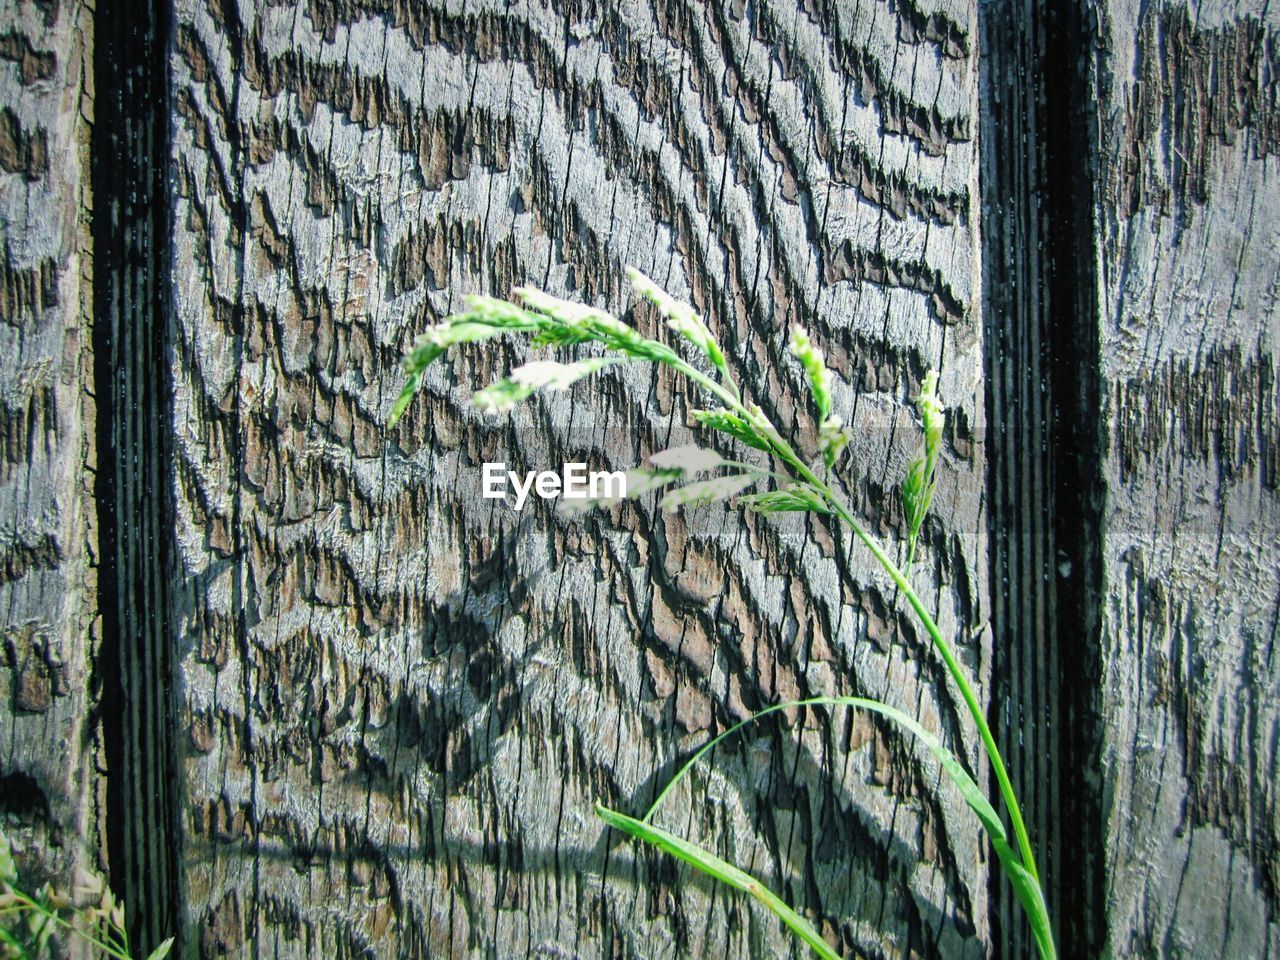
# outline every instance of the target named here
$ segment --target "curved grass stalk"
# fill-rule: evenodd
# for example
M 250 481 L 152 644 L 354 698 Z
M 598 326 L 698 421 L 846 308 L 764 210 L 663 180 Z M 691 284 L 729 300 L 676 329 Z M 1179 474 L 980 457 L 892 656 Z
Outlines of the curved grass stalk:
M 408 380 L 392 411 L 391 423 L 399 417 L 422 382 L 423 370 L 452 344 L 479 341 L 507 332 L 531 334 L 535 345 L 567 346 L 592 341 L 624 359 L 661 363 L 682 374 L 722 405 L 719 411 L 695 411 L 698 422 L 772 456 L 784 469 L 764 469 L 716 457 L 689 475 L 723 466 L 747 469 L 742 473 L 721 478 L 724 497 L 763 477 L 800 484 L 799 492 L 757 495 L 744 501 L 761 511 L 803 510 L 832 513 L 841 519 L 887 573 L 923 625 L 972 717 L 998 786 L 1015 837 L 1011 845 L 999 816 L 953 755 L 910 717 L 876 701 L 854 698 L 820 698 L 770 707 L 710 742 L 683 767 L 676 779 L 720 740 L 760 716 L 791 706 L 823 702 L 873 710 L 902 723 L 930 746 L 981 821 L 1029 919 L 1042 959 L 1056 960 L 1056 953 L 1031 841 L 1008 772 L 975 691 L 952 648 L 903 571 L 859 521 L 828 479 L 849 438 L 839 418 L 831 415 L 830 376 L 820 350 L 800 331 L 793 330 L 789 349 L 800 363 L 819 414 L 819 442 L 826 471 L 820 478 L 757 407 L 748 403 L 731 375 L 723 353 L 700 317 L 688 305 L 680 304 L 637 271 L 627 271 L 636 290 L 658 307 L 672 329 L 700 350 L 720 379 L 705 374 L 663 343 L 646 338 L 604 312 L 536 291 L 518 291 L 526 307 L 484 297 L 470 298 L 467 311 L 430 328 L 404 363 Z M 757 897 L 825 958 L 806 922 L 752 878 L 704 850 L 661 831 L 649 822 L 653 811 L 674 784 L 673 779 L 642 821 L 599 807 L 604 820 Z M 936 375 L 929 373 L 917 403 L 925 427 L 925 455 L 915 463 L 902 491 L 909 522 L 908 568 L 914 556 L 915 540 L 931 501 L 943 426 L 943 409 L 936 396 Z M 524 365 L 507 378 L 477 393 L 477 400 L 488 409 L 505 409 L 539 389 L 560 389 L 605 365 L 604 358 L 567 365 L 545 360 Z M 665 474 L 642 488 L 649 490 L 688 476 L 664 462 Z M 715 499 L 713 483 L 699 480 L 695 503 Z M 680 488 L 671 498 L 672 504 L 682 503 Z
M 754 895 L 808 943 L 814 942 L 788 918 L 796 912 L 788 906 L 789 916 L 774 908 L 775 895 L 768 901 L 752 890 L 722 877 L 701 862 L 669 848 L 669 843 L 659 841 L 641 827 L 652 827 L 651 821 L 666 798 L 695 765 L 722 742 L 769 715 L 783 710 L 815 706 L 833 706 L 867 710 L 893 720 L 925 744 L 960 791 L 966 803 L 979 819 L 990 838 L 1002 864 L 1011 874 L 1017 896 L 1030 918 L 1033 932 L 1042 956 L 1056 957 L 1047 909 L 1038 883 L 1018 862 L 998 814 L 962 765 L 938 738 L 905 712 L 875 699 L 843 696 L 821 696 L 776 704 L 761 710 L 724 731 L 698 749 L 668 782 L 640 820 L 633 820 L 597 804 L 597 813 L 609 824 L 671 852 L 698 868 Z M 828 957 L 829 946 L 823 940 L 821 948 L 814 947 L 821 957 Z M 694 847 L 706 857 L 717 859 L 705 849 Z M 686 841 L 679 842 L 687 847 L 693 847 Z
M 776 916 L 798 937 L 805 942 L 824 960 L 842 960 L 805 918 L 753 876 L 703 848 L 655 826 L 647 820 L 638 820 L 608 808 L 597 802 L 596 813 L 608 825 L 655 846 L 730 887 L 749 894 Z
M 1020 808 L 1002 757 L 976 695 L 952 649 L 920 598 L 903 573 L 880 545 L 854 516 L 844 501 L 825 480 L 818 477 L 760 414 L 749 412 L 742 403 L 696 369 L 679 360 L 677 368 L 692 380 L 717 395 L 724 403 L 742 414 L 762 422 L 775 453 L 803 480 L 821 492 L 833 510 L 870 552 L 900 590 L 926 630 L 934 647 L 942 658 L 974 721 L 990 761 L 1011 820 L 1024 866 L 1034 879 L 1039 880 L 1033 852 Z

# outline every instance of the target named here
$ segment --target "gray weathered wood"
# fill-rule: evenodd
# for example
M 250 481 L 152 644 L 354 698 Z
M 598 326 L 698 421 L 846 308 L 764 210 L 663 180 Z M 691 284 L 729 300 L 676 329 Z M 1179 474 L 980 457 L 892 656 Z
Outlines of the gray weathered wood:
M 91 495 L 95 463 L 88 167 L 92 10 L 79 3 L 40 3 L 0 2 L 0 797 L 0 821 L 20 850 L 31 880 L 67 884 L 79 869 L 96 869 L 100 862 L 99 750 L 91 678 L 96 640 L 96 513 Z
M 1280 757 L 1280 659 L 1276 656 L 1280 610 L 1280 401 L 1275 374 L 1280 342 L 1280 168 L 1280 11 L 1265 3 L 1147 4 L 1127 1 L 1099 4 L 1097 227 L 1106 489 L 1102 623 L 1107 946 L 1112 956 L 1280 957 Z
M 416 333 L 476 290 L 502 295 L 526 282 L 625 312 L 621 265 L 632 262 L 699 306 L 743 370 L 747 387 L 789 424 L 803 395 L 783 348 L 791 320 L 810 328 L 843 378 L 836 405 L 857 426 L 850 492 L 882 537 L 899 541 L 895 485 L 919 439 L 906 401 L 928 365 L 941 365 L 943 398 L 958 409 L 916 579 L 985 688 L 990 644 L 968 638 L 987 615 L 981 326 L 977 283 L 974 5 L 958 3 L 573 4 L 564 15 L 534 4 L 244 3 L 178 3 L 173 54 L 176 526 L 184 590 L 177 621 L 183 689 L 186 911 L 202 955 L 771 956 L 794 949 L 769 919 L 634 845 L 611 846 L 590 810 L 595 799 L 638 811 L 675 758 L 730 721 L 778 697 L 839 692 L 884 695 L 954 742 L 974 740 L 922 639 L 864 555 L 829 526 L 746 521 L 734 510 L 661 517 L 648 503 L 575 522 L 538 505 L 521 517 L 478 497 L 481 461 L 543 469 L 573 457 L 617 468 L 689 436 L 687 392 L 647 369 L 627 370 L 495 422 L 478 418 L 464 397 L 523 354 L 510 347 L 451 355 L 394 433 L 382 426 L 398 387 L 397 359 Z M 845 717 L 762 734 L 716 760 L 664 821 L 755 870 L 806 909 L 841 949 L 873 956 L 984 956 L 988 942 L 986 849 L 972 816 L 899 732 Z
M 193 954 L 767 956 L 791 947 L 768 919 L 647 851 L 609 843 L 589 812 L 595 798 L 638 811 L 679 755 L 740 715 L 777 697 L 840 692 L 885 695 L 957 742 L 971 732 L 881 576 L 828 525 L 765 522 L 718 509 L 667 518 L 647 503 L 570 521 L 537 504 L 521 517 L 478 498 L 481 461 L 540 469 L 572 458 L 618 468 L 688 437 L 689 394 L 666 377 L 631 369 L 492 422 L 465 407 L 466 392 L 525 356 L 520 348 L 462 351 L 440 367 L 400 429 L 384 430 L 400 355 L 415 333 L 472 293 L 532 282 L 612 309 L 654 332 L 652 313 L 629 310 L 620 265 L 633 262 L 700 306 L 771 413 L 791 424 L 804 400 L 781 346 L 793 319 L 811 329 L 846 382 L 837 405 L 858 427 L 850 491 L 882 537 L 901 535 L 891 492 L 916 440 L 906 400 L 927 364 L 942 365 L 944 398 L 957 408 L 938 507 L 917 573 L 955 638 L 994 615 L 999 630 L 963 647 L 998 717 L 1073 952 L 1129 956 L 1277 956 L 1280 589 L 1276 351 L 1280 245 L 1276 13 L 1265 5 L 1098 3 L 1091 50 L 1059 41 L 1065 7 L 1031 2 L 985 13 L 991 83 L 978 89 L 975 9 L 963 4 L 683 5 L 424 7 L 372 1 L 275 6 L 187 1 L 177 8 L 173 39 L 173 301 L 175 610 L 153 575 L 165 568 L 147 420 L 170 408 L 131 365 L 118 427 L 97 423 L 87 226 L 88 10 L 62 4 L 5 6 L 0 44 L 0 371 L 5 441 L 0 488 L 0 588 L 5 605 L 0 733 L 5 823 L 50 877 L 102 860 L 98 731 L 92 722 L 98 551 L 129 541 L 118 662 L 124 764 L 116 769 L 130 898 L 183 899 Z M 665 821 L 755 869 L 807 909 L 842 949 L 874 956 L 1017 954 L 1024 943 L 972 819 L 910 745 L 868 721 L 808 716 L 803 731 L 772 728 L 708 766 Z M 1054 182 L 1069 162 L 1050 141 L 1062 92 L 1033 73 L 1083 51 L 1097 106 L 1073 185 Z M 1068 465 L 1049 445 L 1072 433 L 1071 363 L 1100 380 L 1097 464 Z M 163 773 L 165 663 L 154 646 L 170 616 L 181 667 L 181 780 Z M 95 428 L 122 442 L 112 503 L 123 526 L 103 539 L 94 507 Z M 110 314 L 147 347 L 161 265 L 127 262 L 131 310 Z M 978 98 L 986 112 L 988 264 L 976 252 Z M 1086 196 L 1095 257 L 1062 263 L 1090 231 L 1023 215 L 1059 213 Z M 1093 502 L 1066 489 L 1072 478 L 1102 484 L 1098 526 L 1064 531 L 1063 518 Z M 1069 353 L 1071 331 L 1096 321 L 1100 367 Z M 1012 584 L 991 606 L 987 565 Z M 169 838 L 167 803 L 181 803 L 181 830 Z M 1000 440 L 985 438 L 987 390 Z M 1084 626 L 1080 660 L 1070 657 L 1072 626 Z M 181 851 L 181 884 L 161 870 Z

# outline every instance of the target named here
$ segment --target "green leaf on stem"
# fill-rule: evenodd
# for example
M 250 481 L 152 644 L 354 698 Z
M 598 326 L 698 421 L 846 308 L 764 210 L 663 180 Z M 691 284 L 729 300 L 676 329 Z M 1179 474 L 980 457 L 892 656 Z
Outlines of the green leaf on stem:
M 617 321 L 606 312 L 581 303 L 562 299 L 535 288 L 527 287 L 518 287 L 512 291 L 526 308 L 548 316 L 567 326 L 583 328 L 590 321 L 596 320 Z
M 566 326 L 547 326 L 537 332 L 530 341 L 534 347 L 550 347 L 555 348 L 575 345 L 593 340 L 591 333 L 581 330 Z
M 472 322 L 482 323 L 508 331 L 525 331 L 537 328 L 537 318 L 516 304 L 506 300 L 483 295 L 470 295 L 464 299 L 467 309 L 464 313 L 457 315 L 457 319 Z
M 705 849 L 653 825 L 624 815 L 597 803 L 595 812 L 608 825 L 658 848 L 732 888 L 749 894 L 762 904 L 825 960 L 840 960 L 839 956 L 821 937 L 811 924 L 756 878 Z
M 726 410 L 713 410 L 695 409 L 691 412 L 699 424 L 724 433 L 753 448 L 768 452 L 770 448 L 768 443 L 744 417 Z
M 1025 868 L 1012 847 L 1006 840 L 997 841 L 993 840 L 993 845 L 1029 921 L 1040 955 L 1045 958 L 1054 957 L 1056 953 L 1048 909 L 1038 882 Z
M 945 423 L 945 408 L 937 397 L 938 373 L 934 370 L 929 370 L 922 381 L 921 391 L 916 399 L 916 405 L 924 428 L 926 456 L 936 462 L 941 445 L 942 435 Z
M 819 429 L 818 440 L 819 449 L 822 454 L 825 466 L 829 469 L 833 466 L 849 443 L 850 437 L 848 429 L 844 427 L 842 418 L 836 415 L 830 415 L 822 422 Z
M 945 422 L 945 410 L 937 396 L 938 374 L 931 369 L 924 378 L 916 403 L 923 427 L 923 454 L 911 462 L 901 485 L 901 493 L 907 525 L 908 555 L 903 569 L 908 575 L 914 558 L 918 537 L 931 506 L 936 487 L 936 469 L 940 454 L 943 429 Z
M 787 512 L 813 512 L 827 514 L 832 512 L 830 506 L 818 490 L 807 484 L 792 484 L 782 489 L 756 494 L 752 494 L 741 497 L 739 502 L 754 511 L 764 514 Z
M 877 700 L 854 697 L 815 697 L 809 699 L 780 703 L 761 710 L 718 735 L 693 754 L 664 787 L 643 818 L 644 823 L 650 821 L 663 801 L 700 760 L 724 740 L 768 715 L 780 711 L 813 706 L 839 706 L 866 710 L 883 716 L 902 726 L 926 746 L 958 788 L 963 799 L 978 818 L 991 839 L 1001 862 L 1030 921 L 1043 957 L 1055 957 L 1048 911 L 1038 884 L 1009 842 L 1003 823 L 993 806 L 955 756 L 941 743 L 940 739 L 903 711 Z
M 414 349 L 404 358 L 403 367 L 407 380 L 392 408 L 387 425 L 394 427 L 421 386 L 425 370 L 452 345 L 480 341 L 514 330 L 537 330 L 537 323 L 527 312 L 512 304 L 489 297 L 469 297 L 467 301 L 469 308 L 466 312 L 449 316 L 442 321 L 429 327 L 417 338 Z
M 547 360 L 530 361 L 512 370 L 509 376 L 475 393 L 472 402 L 485 413 L 497 413 L 509 410 L 540 389 L 564 390 L 579 380 L 608 366 L 621 362 L 621 358 L 609 357 L 593 357 L 569 363 Z
M 562 299 L 533 288 L 517 288 L 514 292 L 533 314 L 539 332 L 535 338 L 535 345 L 542 345 L 539 341 L 556 345 L 588 341 L 596 341 L 633 357 L 651 359 L 653 341 L 646 341 L 634 330 L 607 312 L 596 308 Z
M 690 305 L 672 297 L 652 280 L 634 267 L 626 267 L 626 273 L 635 291 L 654 305 L 665 318 L 669 327 L 704 353 L 716 369 L 723 374 L 727 374 L 727 365 L 721 349 L 703 320 Z

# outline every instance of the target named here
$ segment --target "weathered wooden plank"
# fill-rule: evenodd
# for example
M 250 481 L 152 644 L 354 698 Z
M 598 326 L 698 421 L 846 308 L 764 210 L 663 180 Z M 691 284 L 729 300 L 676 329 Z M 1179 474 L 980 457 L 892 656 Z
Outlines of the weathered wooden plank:
M 92 482 L 95 459 L 89 223 L 88 144 L 92 102 L 92 10 L 79 3 L 0 2 L 0 709 L 0 821 L 21 850 L 32 880 L 68 884 L 76 870 L 98 868 L 101 754 L 93 712 L 92 671 L 97 640 L 95 527 Z
M 381 427 L 398 388 L 397 359 L 416 332 L 475 290 L 500 294 L 526 281 L 623 312 L 628 304 L 620 266 L 633 263 L 697 304 L 743 368 L 746 385 L 787 424 L 803 396 L 782 352 L 789 321 L 805 323 L 847 381 L 838 408 L 859 425 L 850 492 L 884 537 L 900 536 L 898 508 L 886 505 L 917 440 L 905 402 L 928 364 L 942 366 L 944 399 L 957 408 L 943 479 L 916 576 L 980 681 L 990 674 L 989 642 L 967 638 L 986 615 L 982 361 L 974 217 L 976 68 L 972 4 L 585 4 L 566 7 L 309 1 L 298 5 L 182 1 L 177 7 L 173 56 L 176 524 L 186 597 L 177 612 L 182 658 L 187 913 L 202 954 L 695 956 L 784 955 L 791 947 L 767 919 L 630 845 L 611 849 L 590 811 L 595 798 L 634 809 L 652 792 L 654 772 L 746 710 L 795 693 L 870 692 L 905 706 L 954 742 L 971 731 L 881 576 L 833 529 L 746 521 L 730 511 L 664 518 L 647 504 L 579 522 L 556 517 L 540 503 L 522 516 L 478 498 L 480 462 L 541 469 L 573 457 L 620 468 L 687 436 L 688 395 L 665 378 L 637 368 L 494 423 L 464 406 L 465 393 L 518 355 L 464 352 L 442 366 L 396 432 Z M 874 956 L 983 956 L 988 938 L 985 847 L 969 813 L 897 732 L 845 717 L 763 735 L 720 759 L 681 800 L 697 813 L 670 820 L 757 871 L 810 910 L 841 948 Z
M 1280 99 L 1280 19 L 1266 3 L 1147 4 L 1110 1 L 1099 6 L 1097 234 L 1105 441 L 1103 649 L 1104 788 L 1107 838 L 1106 917 L 1110 952 L 1116 956 L 1280 956 L 1280 809 L 1276 797 L 1280 778 L 1280 662 L 1276 655 L 1280 612 L 1280 499 L 1277 495 L 1279 405 L 1275 373 L 1280 334 L 1276 280 L 1280 272 Z

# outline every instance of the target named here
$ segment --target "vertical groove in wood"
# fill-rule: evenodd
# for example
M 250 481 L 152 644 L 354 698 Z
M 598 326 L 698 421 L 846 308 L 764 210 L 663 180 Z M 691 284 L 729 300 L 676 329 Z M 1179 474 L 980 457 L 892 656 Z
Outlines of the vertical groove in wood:
M 181 786 L 177 776 L 171 635 L 172 508 L 169 476 L 171 418 L 166 325 L 168 294 L 166 243 L 168 232 L 166 4 L 106 0 L 97 4 L 98 43 L 94 66 L 98 108 L 93 142 L 95 281 L 95 378 L 98 385 L 97 440 L 100 460 L 95 492 L 101 518 L 99 596 L 103 627 L 101 657 L 103 737 L 107 761 L 107 837 L 111 879 L 127 905 L 134 945 L 149 948 L 178 931 L 181 878 L 175 868 Z
M 1097 765 L 1099 485 L 1096 305 L 1092 287 L 1088 117 L 1083 35 L 1067 3 L 1030 1 L 982 6 L 982 207 L 987 379 L 990 553 L 996 690 L 993 707 L 1000 745 L 1023 803 L 1063 956 L 1094 956 L 1100 944 L 1101 786 L 1093 772 Z M 1019 905 L 1006 880 L 998 876 L 999 946 L 1004 957 L 1028 956 L 1035 951 Z
M 1044 421 L 1048 424 L 1044 487 L 1053 507 L 1041 567 L 1053 647 L 1046 657 L 1041 702 L 1052 705 L 1048 746 L 1052 751 L 1042 789 L 1056 800 L 1046 811 L 1050 853 L 1056 861 L 1048 876 L 1065 956 L 1101 956 L 1107 927 L 1103 903 L 1104 886 L 1106 785 L 1101 777 L 1102 565 L 1104 504 L 1098 298 L 1094 204 L 1097 191 L 1096 76 L 1092 68 L 1097 24 L 1090 10 L 1065 0 L 1052 0 L 1043 5 L 1045 110 L 1039 142 L 1044 155 L 1043 219 L 1049 263 L 1044 283 L 1048 300 L 1048 327 L 1045 349 L 1046 378 L 1039 386 Z

